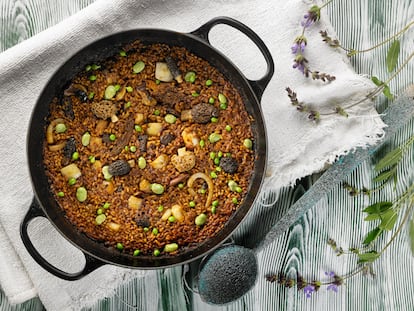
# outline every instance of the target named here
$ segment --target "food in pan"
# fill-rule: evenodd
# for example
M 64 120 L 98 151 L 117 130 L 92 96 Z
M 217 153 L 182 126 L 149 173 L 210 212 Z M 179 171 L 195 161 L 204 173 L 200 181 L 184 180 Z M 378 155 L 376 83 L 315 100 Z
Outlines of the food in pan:
M 225 77 L 207 62 L 182 47 L 159 44 L 145 44 L 138 41 L 123 48 L 117 55 L 87 66 L 51 102 L 43 146 L 44 164 L 52 192 L 65 215 L 76 228 L 92 239 L 132 256 L 172 256 L 193 248 L 218 233 L 241 204 L 248 190 L 255 160 L 254 139 L 251 127 L 253 120 L 247 111 L 239 93 Z

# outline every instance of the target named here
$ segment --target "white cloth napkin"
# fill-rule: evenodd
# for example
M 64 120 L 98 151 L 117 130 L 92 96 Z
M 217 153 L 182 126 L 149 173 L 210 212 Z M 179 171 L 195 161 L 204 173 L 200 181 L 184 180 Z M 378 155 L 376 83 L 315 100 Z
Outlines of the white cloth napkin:
M 312 68 L 335 75 L 337 80 L 329 84 L 304 78 L 302 74 L 292 68 L 293 56 L 290 49 L 293 40 L 301 31 L 300 21 L 310 4 L 301 0 L 233 1 L 199 1 L 179 0 L 175 1 L 123 0 L 113 1 L 99 0 L 80 12 L 49 29 L 0 54 L 0 92 L 1 96 L 0 131 L 1 136 L 0 185 L 0 232 L 0 284 L 11 302 L 18 303 L 38 294 L 47 310 L 76 310 L 94 303 L 99 299 L 108 295 L 123 282 L 136 277 L 143 276 L 144 272 L 105 265 L 81 280 L 74 282 L 63 281 L 51 275 L 38 266 L 26 251 L 19 237 L 19 225 L 29 206 L 33 195 L 28 172 L 26 154 L 26 134 L 32 109 L 45 83 L 63 61 L 87 44 L 97 39 L 115 32 L 135 28 L 164 28 L 184 32 L 190 32 L 214 17 L 224 15 L 237 19 L 252 28 L 264 41 L 273 55 L 276 66 L 275 75 L 266 90 L 262 99 L 262 107 L 268 132 L 269 150 L 269 168 L 265 189 L 281 187 L 294 184 L 297 179 L 320 170 L 337 156 L 345 153 L 356 147 L 375 143 L 382 134 L 384 125 L 369 101 L 349 111 L 351 117 L 347 119 L 337 116 L 326 117 L 318 124 L 309 121 L 292 107 L 285 91 L 287 85 L 297 91 L 299 99 L 321 107 L 335 102 L 345 105 L 354 101 L 373 87 L 369 80 L 355 74 L 343 53 L 331 49 L 323 44 L 317 30 L 324 29 L 334 36 L 334 31 L 324 15 L 321 21 L 307 32 L 308 44 L 306 52 Z M 211 42 L 233 60 L 250 79 L 258 79 L 266 71 L 263 58 L 248 39 L 227 26 L 216 26 L 211 32 Z M 59 235 L 45 219 L 36 219 L 30 231 L 34 243 L 52 263 L 69 262 L 66 270 L 75 271 L 83 257 Z

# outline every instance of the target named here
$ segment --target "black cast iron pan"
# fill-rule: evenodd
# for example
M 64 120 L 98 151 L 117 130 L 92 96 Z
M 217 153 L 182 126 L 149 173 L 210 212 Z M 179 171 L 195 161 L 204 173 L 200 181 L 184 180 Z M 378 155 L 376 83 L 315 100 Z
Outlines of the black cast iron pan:
M 104 264 L 112 264 L 129 268 L 145 269 L 164 268 L 186 263 L 194 260 L 207 254 L 222 244 L 232 233 L 249 211 L 260 189 L 265 174 L 267 151 L 266 132 L 260 105 L 261 97 L 274 72 L 274 65 L 272 57 L 268 49 L 258 35 L 245 25 L 233 19 L 226 17 L 218 17 L 208 22 L 191 33 L 181 33 L 167 30 L 153 29 L 139 29 L 118 33 L 99 40 L 89 45 L 78 52 L 60 67 L 45 86 L 33 110 L 28 133 L 27 150 L 29 167 L 34 193 L 34 199 L 21 225 L 21 237 L 25 246 L 37 263 L 54 275 L 67 280 L 75 280 L 81 278 Z M 239 91 L 244 100 L 246 108 L 256 121 L 252 124 L 255 142 L 254 147 L 257 157 L 247 196 L 236 212 L 217 235 L 194 248 L 175 256 L 156 257 L 144 256 L 130 256 L 108 248 L 83 234 L 72 224 L 67 219 L 51 193 L 42 158 L 42 147 L 39 142 L 44 141 L 45 120 L 49 112 L 49 104 L 56 95 L 63 90 L 70 80 L 88 64 L 97 62 L 117 53 L 120 47 L 138 39 L 145 43 L 163 43 L 173 46 L 182 46 L 191 52 L 206 60 L 226 76 Z M 226 24 L 242 32 L 259 48 L 267 64 L 267 71 L 261 79 L 253 81 L 247 79 L 231 61 L 211 45 L 208 38 L 210 30 L 217 24 Z M 35 217 L 46 217 L 63 236 L 83 252 L 87 263 L 81 271 L 74 273 L 68 273 L 52 265 L 41 256 L 32 243 L 28 234 L 28 225 Z

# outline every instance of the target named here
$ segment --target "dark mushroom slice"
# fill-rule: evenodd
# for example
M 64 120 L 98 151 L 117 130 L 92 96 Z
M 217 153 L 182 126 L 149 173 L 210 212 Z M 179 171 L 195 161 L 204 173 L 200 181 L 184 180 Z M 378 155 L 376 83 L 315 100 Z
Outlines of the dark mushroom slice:
M 132 114 L 126 122 L 124 127 L 122 136 L 118 139 L 117 139 L 113 148 L 111 151 L 111 155 L 118 155 L 124 148 L 127 145 L 131 138 L 133 133 L 134 125 L 134 120 Z
M 80 84 L 72 84 L 65 90 L 64 91 L 64 95 L 67 96 L 75 96 L 79 98 L 82 102 L 87 102 L 88 100 L 88 96 L 86 87 Z
M 73 105 L 72 101 L 70 97 L 64 97 L 62 100 L 62 104 L 61 102 L 62 107 L 65 117 L 66 117 L 72 121 L 73 121 L 75 117 L 73 109 Z
M 161 144 L 166 145 L 167 145 L 175 139 L 177 137 L 174 134 L 170 133 L 166 133 L 162 135 L 161 134 L 160 140 Z
M 141 152 L 145 152 L 147 151 L 147 147 L 148 135 L 143 134 L 138 136 L 139 147 L 139 151 Z
M 172 59 L 172 57 L 168 56 L 165 59 L 165 60 L 170 71 L 173 77 L 178 83 L 182 83 L 183 82 L 182 75 L 175 61 L 175 60 Z
M 66 142 L 65 146 L 63 148 L 63 154 L 66 159 L 71 159 L 73 154 L 75 153 L 77 149 L 76 148 L 76 141 L 74 137 L 70 137 Z
M 143 84 L 136 88 L 137 93 L 140 95 L 143 104 L 147 106 L 154 106 L 157 104 L 157 100 L 153 97 L 151 96 L 146 87 L 146 84 Z

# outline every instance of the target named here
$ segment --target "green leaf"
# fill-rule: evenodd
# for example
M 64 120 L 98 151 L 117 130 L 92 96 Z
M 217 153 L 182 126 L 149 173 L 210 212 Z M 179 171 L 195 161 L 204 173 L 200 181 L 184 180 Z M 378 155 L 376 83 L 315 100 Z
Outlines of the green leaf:
M 372 76 L 371 79 L 376 86 L 382 86 L 384 83 L 376 77 L 374 76 Z
M 381 222 L 379 226 L 380 229 L 385 230 L 391 231 L 393 228 L 398 218 L 398 214 L 392 209 L 390 209 L 390 210 L 381 215 Z
M 371 205 L 367 207 L 362 211 L 369 214 L 379 214 L 383 213 L 388 210 L 393 206 L 393 204 L 392 202 L 384 201 L 382 202 L 378 202 Z
M 409 231 L 410 245 L 412 254 L 414 257 L 414 217 L 410 220 L 409 225 Z
M 386 59 L 387 68 L 389 72 L 392 72 L 395 68 L 397 64 L 400 51 L 400 42 L 399 40 L 395 40 L 391 45 L 388 51 Z
M 384 84 L 384 88 L 382 92 L 384 95 L 385 96 L 386 96 L 388 100 L 393 100 L 394 98 L 394 97 L 391 92 L 389 86 Z
M 376 164 L 374 169 L 378 172 L 382 170 L 383 168 L 395 165 L 396 164 L 401 160 L 402 156 L 402 149 L 398 147 L 397 148 L 389 152 Z
M 375 251 L 373 251 L 366 253 L 358 254 L 358 259 L 359 257 L 358 263 L 366 263 L 373 262 L 380 257 L 381 254 Z
M 389 180 L 391 177 L 396 176 L 396 167 L 393 168 L 385 171 L 373 179 L 374 182 L 380 182 L 378 183 Z
M 369 232 L 363 242 L 363 244 L 367 245 L 369 244 L 377 238 L 383 231 L 381 228 L 377 227 L 376 228 Z
M 381 219 L 381 215 L 379 214 L 370 214 L 364 218 L 364 221 L 372 221 L 376 220 Z

